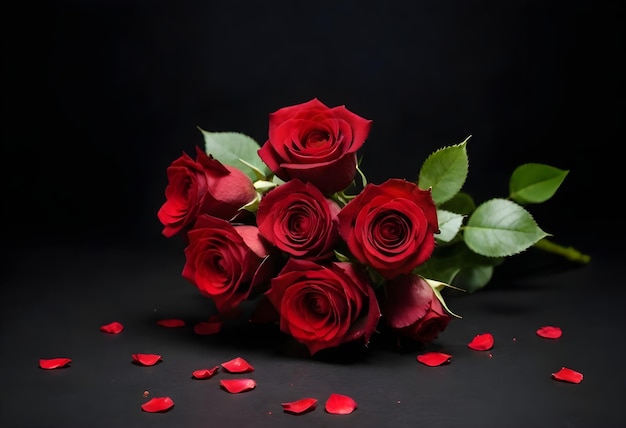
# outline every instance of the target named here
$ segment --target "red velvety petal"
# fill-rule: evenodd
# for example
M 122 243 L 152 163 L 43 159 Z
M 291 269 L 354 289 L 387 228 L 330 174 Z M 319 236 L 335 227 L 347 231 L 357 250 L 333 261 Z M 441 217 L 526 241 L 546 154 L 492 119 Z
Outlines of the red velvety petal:
M 563 367 L 557 372 L 552 374 L 552 378 L 556 380 L 572 383 L 576 383 L 576 384 L 580 383 L 583 379 L 583 374 L 574 370 L 564 367 Z
M 494 337 L 489 333 L 480 334 L 475 336 L 472 341 L 467 344 L 470 349 L 482 351 L 492 349 L 494 342 Z
M 217 373 L 219 367 L 217 366 L 212 367 L 214 368 L 208 369 L 201 369 L 193 371 L 192 376 L 196 379 L 207 379 L 211 377 Z
M 284 411 L 289 413 L 296 414 L 301 414 L 315 409 L 317 404 L 318 400 L 314 398 L 307 398 L 309 397 L 290 402 L 281 403 Z
M 243 373 L 250 372 L 254 370 L 253 366 L 249 364 L 246 360 L 240 357 L 237 357 L 233 359 L 220 364 L 227 371 L 231 373 Z
M 39 364 L 40 368 L 49 370 L 52 369 L 62 368 L 70 364 L 72 360 L 69 358 L 54 358 L 50 359 L 40 359 Z
M 222 325 L 222 321 L 218 318 L 212 318 L 207 321 L 198 322 L 194 327 L 194 333 L 198 335 L 212 335 L 218 333 L 221 329 Z
M 253 389 L 257 386 L 255 380 L 246 378 L 247 379 L 224 379 L 220 380 L 220 385 L 227 391 L 231 393 L 239 393 L 248 391 Z
M 124 328 L 124 327 L 121 323 L 117 322 L 113 322 L 100 326 L 100 331 L 111 334 L 118 334 L 122 332 Z
M 352 413 L 357 407 L 356 401 L 350 397 L 345 395 L 334 393 L 330 395 L 325 404 L 325 410 L 329 413 L 334 414 L 338 414 L 344 415 Z
M 449 363 L 452 357 L 451 355 L 443 353 L 437 352 L 427 352 L 429 353 L 422 354 L 417 356 L 417 361 L 431 367 L 437 366 Z
M 161 355 L 155 354 L 146 354 L 139 353 L 135 354 L 132 354 L 132 356 L 133 360 L 142 365 L 147 366 L 151 366 L 155 364 L 161 360 Z
M 141 405 L 143 411 L 152 413 L 159 412 L 164 412 L 170 410 L 174 405 L 174 401 L 169 397 L 154 397 L 145 403 Z
M 536 330 L 537 336 L 538 335 L 544 338 L 554 339 L 558 339 L 562 336 L 562 332 L 561 328 L 554 326 L 544 326 Z
M 179 319 L 162 319 L 157 321 L 157 325 L 164 327 L 171 328 L 185 327 L 185 323 L 183 320 Z

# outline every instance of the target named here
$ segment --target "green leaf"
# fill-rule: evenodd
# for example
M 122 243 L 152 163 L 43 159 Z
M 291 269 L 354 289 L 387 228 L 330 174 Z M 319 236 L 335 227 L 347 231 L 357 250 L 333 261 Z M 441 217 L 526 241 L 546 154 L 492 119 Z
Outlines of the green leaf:
M 438 209 L 437 211 L 440 233 L 435 235 L 436 239 L 440 240 L 444 242 L 449 242 L 456 237 L 462 225 L 465 216 L 460 214 L 444 210 Z
M 258 156 L 259 144 L 252 138 L 244 134 L 236 132 L 210 132 L 197 128 L 202 132 L 205 143 L 205 151 L 223 164 L 229 165 L 240 169 L 254 181 L 266 178 L 270 176 L 271 172 L 267 166 Z
M 470 137 L 468 136 L 463 142 L 455 145 L 442 148 L 431 154 L 423 163 L 419 173 L 418 182 L 418 187 L 425 190 L 431 188 L 433 201 L 438 205 L 445 202 L 450 199 L 460 191 L 465 182 L 468 172 L 468 158 L 466 148 L 466 144 Z
M 459 287 L 470 293 L 472 293 L 484 287 L 492 278 L 494 270 L 494 266 L 481 265 L 477 266 L 470 266 L 460 270 L 454 281 L 454 285 Z
M 499 198 L 490 200 L 480 205 L 471 215 L 463 232 L 464 241 L 471 250 L 481 255 L 489 257 L 505 257 L 520 253 L 541 239 L 549 235 L 538 226 L 529 212 L 515 202 Z
M 464 192 L 460 192 L 455 195 L 449 200 L 444 203 L 439 205 L 438 208 L 460 214 L 469 215 L 476 209 L 476 205 L 471 195 Z
M 553 196 L 560 186 L 569 172 L 568 170 L 563 170 L 547 165 L 535 163 L 530 163 L 519 166 L 515 169 L 510 179 L 509 186 L 510 198 L 515 201 L 521 204 L 541 203 L 549 199 Z

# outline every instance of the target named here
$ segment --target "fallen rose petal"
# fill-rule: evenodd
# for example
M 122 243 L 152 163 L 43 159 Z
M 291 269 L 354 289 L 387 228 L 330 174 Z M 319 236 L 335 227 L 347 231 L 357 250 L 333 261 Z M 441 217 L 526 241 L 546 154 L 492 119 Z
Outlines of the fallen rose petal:
M 475 336 L 470 343 L 467 344 L 470 349 L 481 351 L 488 350 L 492 348 L 494 343 L 494 338 L 489 332 L 484 334 L 480 334 Z
M 210 319 L 209 321 L 205 321 L 199 322 L 194 326 L 194 333 L 198 335 L 212 335 L 218 333 L 221 329 L 222 325 L 222 321 L 218 319 L 212 320 Z
M 544 338 L 555 339 L 559 338 L 562 336 L 562 332 L 561 328 L 554 326 L 544 326 L 536 330 L 536 334 Z
M 556 380 L 572 383 L 576 383 L 576 384 L 580 383 L 583 379 L 583 374 L 574 370 L 564 367 L 563 367 L 557 372 L 552 374 L 552 378 Z
M 139 353 L 135 354 L 132 354 L 132 356 L 133 360 L 142 365 L 147 366 L 151 366 L 155 364 L 161 360 L 161 355 L 155 354 L 146 354 Z
M 305 398 L 298 400 L 292 402 L 280 403 L 284 411 L 289 413 L 296 414 L 301 414 L 315 409 L 317 404 L 318 400 L 314 398 Z
M 53 369 L 62 368 L 70 364 L 72 360 L 69 358 L 54 358 L 50 359 L 39 359 L 39 365 L 42 369 L 46 369 L 48 370 Z
M 325 409 L 328 413 L 342 415 L 346 415 L 351 413 L 357 408 L 357 404 L 355 400 L 348 396 L 334 393 L 330 395 L 325 404 Z
M 443 353 L 437 352 L 427 352 L 429 353 L 422 354 L 417 356 L 417 361 L 431 367 L 438 366 L 444 364 L 449 363 L 452 357 L 451 355 Z
M 197 379 L 207 379 L 211 377 L 217 372 L 218 368 L 218 366 L 214 366 L 213 368 L 209 369 L 201 369 L 193 371 L 192 376 Z
M 152 413 L 159 412 L 164 412 L 170 410 L 174 405 L 174 401 L 169 397 L 156 397 L 151 399 L 145 403 L 141 405 L 143 411 Z
M 239 393 L 251 390 L 255 388 L 256 384 L 255 380 L 251 379 L 220 379 L 220 385 L 227 391 L 231 393 Z
M 161 319 L 156 322 L 156 324 L 163 327 L 172 328 L 184 327 L 186 322 L 180 319 Z
M 100 326 L 100 331 L 111 334 L 118 334 L 122 332 L 124 328 L 124 327 L 121 323 L 117 322 L 113 322 Z
M 221 366 L 227 371 L 231 373 L 244 373 L 253 371 L 254 369 L 246 360 L 240 357 L 237 357 L 233 359 L 222 363 Z

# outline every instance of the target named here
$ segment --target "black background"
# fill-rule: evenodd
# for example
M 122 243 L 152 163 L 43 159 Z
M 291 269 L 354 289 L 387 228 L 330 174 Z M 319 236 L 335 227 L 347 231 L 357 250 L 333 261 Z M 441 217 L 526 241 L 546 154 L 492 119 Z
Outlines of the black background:
M 415 179 L 424 157 L 440 147 L 460 142 L 471 134 L 469 145 L 470 170 L 465 189 L 479 200 L 507 194 L 507 178 L 517 165 L 527 162 L 545 163 L 571 171 L 554 199 L 530 209 L 541 227 L 564 244 L 590 248 L 600 234 L 598 200 L 609 172 L 594 163 L 599 157 L 608 158 L 622 137 L 623 97 L 623 7 L 620 2 L 488 1 L 367 1 L 173 2 L 130 0 L 56 1 L 12 4 L 5 9 L 3 103 L 4 240 L 11 245 L 33 246 L 61 242 L 100 245 L 140 244 L 165 245 L 155 213 L 164 200 L 165 168 L 184 151 L 191 153 L 204 142 L 197 126 L 213 131 L 240 131 L 263 143 L 266 138 L 269 112 L 316 97 L 329 106 L 342 105 L 375 123 L 363 150 L 363 169 L 372 183 L 392 177 Z

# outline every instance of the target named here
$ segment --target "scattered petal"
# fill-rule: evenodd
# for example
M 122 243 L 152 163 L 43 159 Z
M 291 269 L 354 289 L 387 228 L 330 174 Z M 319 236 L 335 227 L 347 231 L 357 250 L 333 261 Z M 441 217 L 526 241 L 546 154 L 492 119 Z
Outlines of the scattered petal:
M 224 379 L 220 380 L 220 385 L 227 391 L 234 394 L 248 391 L 253 389 L 257 386 L 255 380 L 246 378 L 247 379 Z
M 325 404 L 325 409 L 328 413 L 342 415 L 346 415 L 351 413 L 357 408 L 357 404 L 355 400 L 348 396 L 334 393 L 330 395 Z
M 552 378 L 556 380 L 572 383 L 576 383 L 576 384 L 580 383 L 583 379 L 583 374 L 574 370 L 564 367 L 563 367 L 557 372 L 552 374 Z
M 132 356 L 133 360 L 142 365 L 146 366 L 150 366 L 154 365 L 162 359 L 161 355 L 155 354 L 146 354 L 138 353 L 136 354 L 132 354 Z
M 233 359 L 222 363 L 221 366 L 227 371 L 231 373 L 244 373 L 253 371 L 254 369 L 246 360 L 240 357 L 237 357 Z
M 72 360 L 69 358 L 54 358 L 50 359 L 40 359 L 39 364 L 40 368 L 49 370 L 52 369 L 62 368 L 70 364 Z
M 422 354 L 417 356 L 417 361 L 431 367 L 437 366 L 449 363 L 452 357 L 451 355 L 443 353 L 437 352 L 427 352 L 429 353 Z
M 480 334 L 475 336 L 470 343 L 467 344 L 470 349 L 481 351 L 488 350 L 492 348 L 494 343 L 494 337 L 489 333 Z
M 194 327 L 194 332 L 198 335 L 212 335 L 217 333 L 221 330 L 222 322 L 220 318 L 216 317 L 212 317 L 207 321 L 198 322 Z
M 162 319 L 157 321 L 157 325 L 164 327 L 171 328 L 173 328 L 184 327 L 186 322 L 180 319 Z
M 124 327 L 121 323 L 117 322 L 113 322 L 100 326 L 100 331 L 111 334 L 118 334 L 122 332 L 124 328 Z
M 562 335 L 562 329 L 558 327 L 554 326 L 544 326 L 536 330 L 537 336 L 538 335 L 544 338 L 555 339 L 559 339 Z
M 143 392 L 143 396 L 144 398 L 149 396 L 149 394 L 150 394 L 148 390 L 146 390 Z
M 159 412 L 163 412 L 167 411 L 172 408 L 174 404 L 173 400 L 169 397 L 154 397 L 145 403 L 141 405 L 143 411 L 152 413 Z
M 284 411 L 289 413 L 296 414 L 301 414 L 315 409 L 317 404 L 318 400 L 314 398 L 305 398 L 290 402 L 281 403 Z
M 201 369 L 193 371 L 192 376 L 197 379 L 207 379 L 215 375 L 218 370 L 218 366 L 214 366 L 213 368 L 209 369 Z

